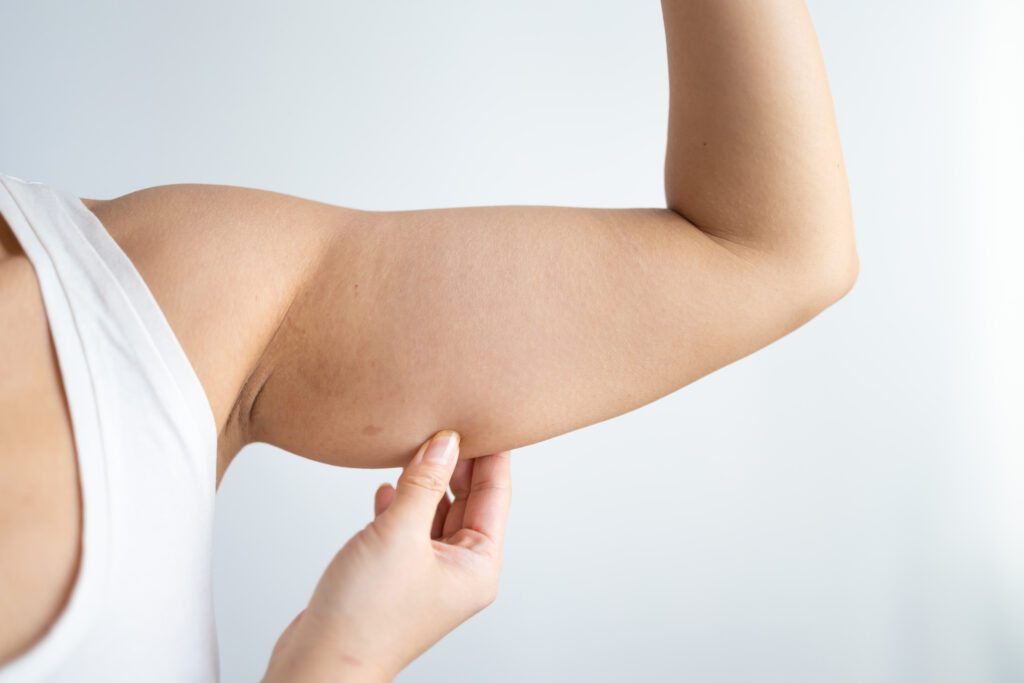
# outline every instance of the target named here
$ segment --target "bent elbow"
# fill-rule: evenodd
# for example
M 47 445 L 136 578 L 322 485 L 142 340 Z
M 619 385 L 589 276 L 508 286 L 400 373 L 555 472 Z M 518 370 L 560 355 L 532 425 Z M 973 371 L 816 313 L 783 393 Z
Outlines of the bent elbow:
M 786 267 L 790 274 L 790 281 L 795 289 L 795 300 L 799 302 L 803 319 L 809 320 L 837 302 L 848 294 L 854 287 L 859 277 L 860 263 L 855 243 L 852 237 L 842 243 L 829 244 L 828 248 L 815 250 L 790 260 Z
M 860 260 L 855 246 L 852 242 L 841 254 L 834 256 L 828 260 L 821 276 L 820 293 L 825 303 L 825 307 L 832 305 L 847 295 L 854 287 L 858 279 L 860 271 Z

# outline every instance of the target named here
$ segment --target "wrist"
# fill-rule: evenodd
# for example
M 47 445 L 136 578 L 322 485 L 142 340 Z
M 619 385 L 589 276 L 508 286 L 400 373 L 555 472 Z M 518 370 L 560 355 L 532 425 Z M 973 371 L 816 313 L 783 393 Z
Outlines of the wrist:
M 307 656 L 300 659 L 291 659 L 287 661 L 271 661 L 263 683 L 391 683 L 393 677 L 354 658 L 350 661 L 314 656 Z
M 316 634 L 300 632 L 291 635 L 287 643 L 279 643 L 272 656 L 262 683 L 388 683 L 394 679 L 400 668 L 389 667 L 348 649 L 339 646 L 342 641 L 335 638 L 324 639 Z
M 334 653 L 328 654 L 307 652 L 293 655 L 281 653 L 285 656 L 272 658 L 262 683 L 390 683 L 395 675 L 356 657 Z

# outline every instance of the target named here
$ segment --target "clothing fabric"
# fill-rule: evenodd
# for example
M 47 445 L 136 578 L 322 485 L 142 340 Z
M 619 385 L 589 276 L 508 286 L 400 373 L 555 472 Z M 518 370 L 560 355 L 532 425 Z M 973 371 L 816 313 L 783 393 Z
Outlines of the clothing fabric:
M 0 175 L 0 210 L 36 271 L 59 364 L 73 429 L 82 501 L 81 557 L 73 591 L 58 620 L 32 649 L 0 669 L 0 683 L 120 681 L 216 681 L 218 670 L 211 578 L 217 430 L 206 394 L 164 315 L 136 268 L 93 213 L 77 197 L 49 186 Z

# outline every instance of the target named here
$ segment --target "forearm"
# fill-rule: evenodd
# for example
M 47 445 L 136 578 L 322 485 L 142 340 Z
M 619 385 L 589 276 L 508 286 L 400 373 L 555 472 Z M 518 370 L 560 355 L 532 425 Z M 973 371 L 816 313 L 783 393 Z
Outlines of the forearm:
M 825 260 L 837 268 L 855 266 L 849 193 L 825 70 L 808 12 L 802 0 L 663 0 L 671 88 L 669 134 L 665 172 L 667 205 L 710 235 L 735 243 L 796 259 Z

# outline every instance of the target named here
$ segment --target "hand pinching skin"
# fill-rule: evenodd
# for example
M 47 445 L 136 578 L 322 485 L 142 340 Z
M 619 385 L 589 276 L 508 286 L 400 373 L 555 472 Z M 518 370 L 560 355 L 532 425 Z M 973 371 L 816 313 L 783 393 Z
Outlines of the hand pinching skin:
M 376 491 L 374 520 L 347 542 L 327 567 L 308 605 L 283 634 L 274 651 L 265 681 L 387 681 L 442 637 L 495 600 L 502 558 L 502 546 L 510 500 L 510 452 L 505 452 L 459 461 L 459 435 L 446 429 L 425 442 L 401 474 L 396 489 L 385 483 Z M 447 498 L 449 482 L 455 499 Z

